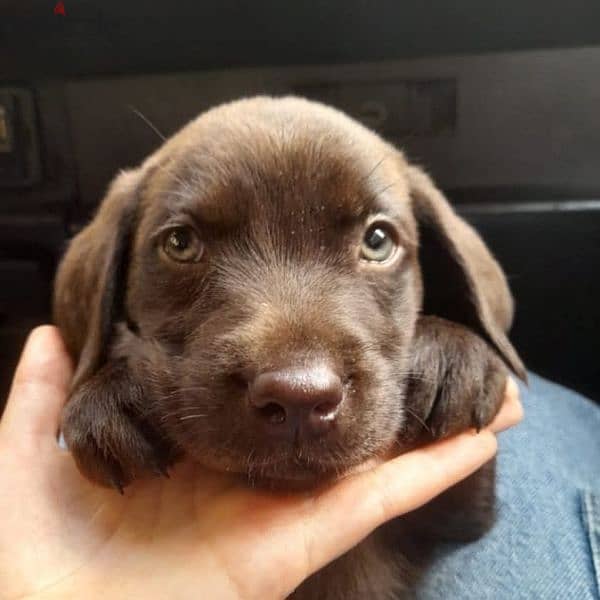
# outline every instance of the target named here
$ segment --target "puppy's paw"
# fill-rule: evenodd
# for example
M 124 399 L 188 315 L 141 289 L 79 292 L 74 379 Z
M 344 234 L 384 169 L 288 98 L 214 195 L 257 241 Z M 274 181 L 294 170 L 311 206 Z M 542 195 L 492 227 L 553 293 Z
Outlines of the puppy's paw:
M 481 338 L 465 327 L 434 317 L 424 317 L 418 325 L 414 359 L 407 394 L 407 408 L 419 415 L 433 439 L 443 438 L 472 427 L 478 430 L 489 424 L 497 413 L 503 401 L 508 371 L 501 359 Z
M 474 427 L 478 431 L 490 423 L 498 412 L 503 400 L 507 375 L 507 371 L 503 364 L 481 340 L 478 344 L 470 344 L 462 350 L 460 359 L 449 365 L 445 374 L 435 393 L 427 422 L 433 436 L 437 439 Z
M 140 386 L 131 382 L 125 368 L 120 365 L 107 365 L 75 391 L 63 412 L 61 428 L 67 446 L 83 475 L 102 486 L 113 487 L 120 491 L 134 479 L 149 475 L 166 475 L 171 459 L 169 445 L 147 421 L 142 418 L 143 392 Z

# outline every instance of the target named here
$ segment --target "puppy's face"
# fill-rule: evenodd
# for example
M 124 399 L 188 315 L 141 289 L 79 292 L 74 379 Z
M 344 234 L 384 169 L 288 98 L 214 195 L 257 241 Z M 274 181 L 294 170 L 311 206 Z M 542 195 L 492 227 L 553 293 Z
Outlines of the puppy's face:
M 153 415 L 173 442 L 192 457 L 208 466 L 245 473 L 259 480 L 308 482 L 337 475 L 392 445 L 403 420 L 403 374 L 421 298 L 419 273 L 416 256 L 417 234 L 401 155 L 365 129 L 329 109 L 290 99 L 289 103 L 259 102 L 225 106 L 202 117 L 173 138 L 152 161 L 137 189 L 139 200 L 130 253 L 125 300 L 126 313 L 135 335 L 124 336 L 118 347 L 145 386 Z
M 78 365 L 73 385 L 76 402 L 69 421 L 71 441 L 88 440 L 90 427 L 97 429 L 96 399 L 103 396 L 108 429 L 114 424 L 122 454 L 127 454 L 132 435 L 125 433 L 138 422 L 205 465 L 240 472 L 271 485 L 311 484 L 340 474 L 375 454 L 387 451 L 402 429 L 405 406 L 403 395 L 417 317 L 422 312 L 460 323 L 484 339 L 518 375 L 524 368 L 505 335 L 512 318 L 512 303 L 503 273 L 475 232 L 457 216 L 428 177 L 375 134 L 333 109 L 298 99 L 255 98 L 217 107 L 193 121 L 135 170 L 121 174 L 112 185 L 94 220 L 74 239 L 59 268 L 55 289 L 55 318 Z M 90 461 L 111 450 L 92 448 Z M 109 420 L 119 417 L 128 424 L 121 429 Z M 83 470 L 95 477 L 94 466 L 85 462 Z M 84 420 L 77 411 L 90 411 Z

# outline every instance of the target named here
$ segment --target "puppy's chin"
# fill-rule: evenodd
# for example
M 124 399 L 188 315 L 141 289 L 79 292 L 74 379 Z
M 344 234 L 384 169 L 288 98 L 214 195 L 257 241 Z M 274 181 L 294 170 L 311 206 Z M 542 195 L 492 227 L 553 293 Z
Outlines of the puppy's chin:
M 330 485 L 340 480 L 371 468 L 383 461 L 385 456 L 389 455 L 389 450 L 383 450 L 376 455 L 344 461 L 340 460 L 327 463 L 315 460 L 307 460 L 297 457 L 280 460 L 261 460 L 239 461 L 221 456 L 210 457 L 205 454 L 200 461 L 203 465 L 214 470 L 238 475 L 251 487 L 272 491 L 291 492 L 303 492 Z
M 269 477 L 268 475 L 261 477 L 252 476 L 246 472 L 245 476 L 248 484 L 252 487 L 264 489 L 277 492 L 305 492 L 331 485 L 343 479 L 372 469 L 383 461 L 383 458 L 377 457 L 373 457 L 357 465 L 343 469 L 338 469 L 326 471 L 319 473 L 298 471 L 294 473 L 290 472 L 284 476 Z
M 267 472 L 258 476 L 252 473 L 245 473 L 244 477 L 247 483 L 250 487 L 268 490 L 278 492 L 303 492 L 312 490 L 334 482 L 340 477 L 337 473 L 332 472 L 328 474 L 324 473 L 300 472 L 289 473 L 284 476 L 275 475 L 270 477 Z

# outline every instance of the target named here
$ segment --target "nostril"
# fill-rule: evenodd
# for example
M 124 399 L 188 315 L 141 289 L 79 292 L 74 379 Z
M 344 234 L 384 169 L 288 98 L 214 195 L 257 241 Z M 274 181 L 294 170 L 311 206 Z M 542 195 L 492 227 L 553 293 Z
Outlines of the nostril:
M 252 375 L 242 370 L 230 372 L 229 378 L 231 383 L 235 386 L 241 389 L 248 389 L 249 383 L 252 379 Z
M 235 373 L 237 374 L 232 374 L 230 378 L 234 386 L 244 389 L 247 388 L 248 384 L 241 374 Z
M 274 402 L 270 402 L 265 405 L 261 407 L 256 407 L 257 413 L 266 421 L 270 423 L 275 425 L 284 423 L 286 420 L 286 413 L 284 408 L 280 405 Z

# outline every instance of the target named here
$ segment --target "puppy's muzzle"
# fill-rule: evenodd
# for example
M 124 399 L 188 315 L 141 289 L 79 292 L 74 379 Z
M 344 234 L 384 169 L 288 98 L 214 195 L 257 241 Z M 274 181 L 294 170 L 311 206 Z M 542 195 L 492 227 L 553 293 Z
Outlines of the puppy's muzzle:
M 306 439 L 323 436 L 333 429 L 344 396 L 341 378 L 328 366 L 324 364 L 290 368 L 260 373 L 249 386 L 249 398 L 251 413 L 267 435 L 290 440 Z

